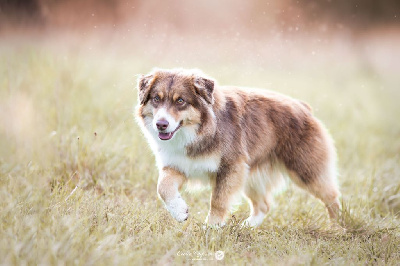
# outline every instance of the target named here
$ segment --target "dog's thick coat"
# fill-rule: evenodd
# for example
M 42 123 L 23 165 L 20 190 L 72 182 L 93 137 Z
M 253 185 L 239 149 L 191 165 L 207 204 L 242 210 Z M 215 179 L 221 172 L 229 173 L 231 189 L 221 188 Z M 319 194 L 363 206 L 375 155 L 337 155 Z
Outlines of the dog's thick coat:
M 251 204 L 251 215 L 245 222 L 252 226 L 257 226 L 262 222 L 271 205 L 273 189 L 281 183 L 285 175 L 289 176 L 296 184 L 305 189 L 325 203 L 331 217 L 335 218 L 339 209 L 339 192 L 336 182 L 336 155 L 333 142 L 321 123 L 313 116 L 311 108 L 305 103 L 271 91 L 230 87 L 215 86 L 215 81 L 196 70 L 184 70 L 180 69 L 166 70 L 157 69 L 147 75 L 140 77 L 138 81 L 139 102 L 137 108 L 137 119 L 156 157 L 159 170 L 158 193 L 173 217 L 179 221 L 188 219 L 188 208 L 179 191 L 183 184 L 190 179 L 208 180 L 212 187 L 211 205 L 207 220 L 209 224 L 223 224 L 228 213 L 232 197 L 241 191 Z

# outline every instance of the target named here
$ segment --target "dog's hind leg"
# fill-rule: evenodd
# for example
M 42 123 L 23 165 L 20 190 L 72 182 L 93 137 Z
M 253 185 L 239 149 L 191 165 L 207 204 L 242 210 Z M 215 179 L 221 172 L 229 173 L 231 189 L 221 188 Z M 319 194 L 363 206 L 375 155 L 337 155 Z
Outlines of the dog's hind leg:
M 249 176 L 246 182 L 244 192 L 244 196 L 247 198 L 250 205 L 250 216 L 244 221 L 243 225 L 246 225 L 254 227 L 259 226 L 263 221 L 267 213 L 270 209 L 273 201 L 273 192 L 284 184 L 284 178 L 281 172 L 277 169 L 272 168 L 269 164 L 262 167 L 258 167 L 250 170 Z
M 300 187 L 308 191 L 317 198 L 321 200 L 325 205 L 328 211 L 330 218 L 333 220 L 337 219 L 340 209 L 340 200 L 339 202 L 340 192 L 338 186 L 336 182 L 336 174 L 333 166 L 329 168 L 331 169 L 327 169 L 322 174 L 308 180 L 308 182 L 304 182 L 305 179 L 300 177 L 300 175 L 293 171 L 289 171 L 289 175 L 294 182 Z
M 245 197 L 247 198 L 250 205 L 250 216 L 244 221 L 243 225 L 247 225 L 253 227 L 259 226 L 263 221 L 267 213 L 270 209 L 272 199 L 270 195 L 260 195 L 255 189 L 251 188 L 246 188 L 244 194 L 245 192 Z
M 308 125 L 301 133 L 300 141 L 293 143 L 293 139 L 286 142 L 279 151 L 279 155 L 286 167 L 290 178 L 299 186 L 303 188 L 322 201 L 326 206 L 330 216 L 334 220 L 338 217 L 340 206 L 339 198 L 340 194 L 336 180 L 337 171 L 336 170 L 336 153 L 332 139 L 324 128 L 316 121 L 309 120 L 305 125 Z

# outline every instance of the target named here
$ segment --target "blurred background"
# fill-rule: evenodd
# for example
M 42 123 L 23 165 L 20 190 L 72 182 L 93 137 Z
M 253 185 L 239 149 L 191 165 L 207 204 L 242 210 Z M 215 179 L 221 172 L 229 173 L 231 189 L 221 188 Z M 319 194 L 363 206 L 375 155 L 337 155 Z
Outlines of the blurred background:
M 132 117 L 132 107 L 136 102 L 135 82 L 138 74 L 148 72 L 154 67 L 177 67 L 200 68 L 224 85 L 237 85 L 272 89 L 310 102 L 317 116 L 325 122 L 336 140 L 343 170 L 346 174 L 346 163 L 354 164 L 357 157 L 360 165 L 365 165 L 365 159 L 372 160 L 382 153 L 398 154 L 397 145 L 391 145 L 392 152 L 377 143 L 399 136 L 397 123 L 400 77 L 400 2 L 392 0 L 378 1 L 369 0 L 305 1 L 301 0 L 239 1 L 187 1 L 89 0 L 0 0 L 1 101 L 0 116 L 1 153 L 3 162 L 40 162 L 45 165 L 52 164 L 55 157 L 59 164 L 71 163 L 59 171 L 69 177 L 79 166 L 77 152 L 72 150 L 77 141 L 81 147 L 97 147 L 107 159 L 101 168 L 94 159 L 93 169 L 79 170 L 80 176 L 86 176 L 90 186 L 102 180 L 99 176 L 120 176 L 111 174 L 107 163 L 113 158 L 120 162 L 125 159 L 119 152 L 145 152 L 151 158 L 150 152 L 142 141 Z M 152 166 L 152 158 L 140 163 L 130 162 L 125 170 L 134 175 L 139 174 L 138 165 Z M 111 139 L 119 139 L 121 146 L 111 146 Z M 102 145 L 92 143 L 93 133 Z M 132 160 L 141 160 L 132 155 Z M 138 139 L 132 146 L 132 139 Z
M 350 161 L 356 151 L 359 157 L 375 158 L 371 152 L 357 151 L 359 147 L 343 152 L 350 145 L 372 145 L 372 132 L 379 131 L 377 140 L 385 139 L 385 133 L 397 138 L 399 131 L 391 125 L 397 122 L 400 79 L 400 5 L 400 1 L 348 0 L 306 1 L 302 0 L 238 1 L 187 1 L 89 0 L 0 0 L 1 107 L 0 131 L 3 161 L 49 161 L 57 151 L 51 149 L 79 136 L 96 133 L 98 139 L 104 137 L 99 131 L 117 134 L 118 120 L 127 124 L 120 136 L 140 138 L 132 116 L 132 107 L 136 102 L 136 76 L 148 72 L 154 67 L 174 67 L 199 68 L 225 85 L 237 85 L 272 89 L 310 102 L 317 116 L 325 122 L 337 141 L 342 164 Z M 124 144 L 134 150 L 150 152 L 142 143 L 129 146 L 129 142 Z M 355 142 L 353 136 L 362 133 L 364 137 Z M 57 145 L 48 140 L 48 136 L 57 140 Z M 69 160 L 61 157 L 60 162 Z M 111 148 L 104 144 L 106 150 Z
M 385 121 L 387 112 L 381 109 L 392 105 L 373 101 L 386 95 L 389 102 L 399 99 L 400 39 L 400 2 L 395 0 L 309 0 L 192 1 L 86 0 L 0 0 L 0 47 L 3 81 L 1 87 L 3 95 L 2 111 L 4 116 L 0 129 L 0 133 L 13 143 L 19 134 L 26 138 L 25 130 L 31 130 L 31 139 L 38 133 L 57 131 L 57 126 L 51 124 L 44 113 L 51 113 L 52 107 L 61 110 L 63 106 L 47 106 L 48 110 L 41 110 L 34 97 L 42 92 L 42 101 L 49 100 L 52 104 L 62 101 L 55 94 L 63 95 L 82 82 L 92 83 L 83 85 L 82 94 L 94 89 L 96 98 L 118 99 L 128 105 L 134 103 L 136 75 L 147 72 L 154 67 L 194 67 L 202 69 L 225 85 L 232 84 L 273 89 L 307 101 L 314 105 L 317 113 L 327 103 L 321 118 L 328 119 L 330 114 L 344 112 L 345 100 L 353 99 L 351 112 L 360 117 L 364 115 L 357 105 L 365 105 L 370 115 Z M 8 116 L 19 104 L 24 105 L 27 114 Z M 357 95 L 365 92 L 369 100 L 361 101 Z M 9 103 L 6 99 L 13 93 L 18 93 Z M 29 129 L 35 124 L 44 124 L 34 130 Z M 39 122 L 31 116 L 38 112 Z M 31 71 L 42 71 L 39 76 Z M 24 144 L 36 142 L 23 140 Z M 97 90 L 93 88 L 96 79 Z
M 206 58 L 210 62 L 240 59 L 243 63 L 250 62 L 260 63 L 260 66 L 269 66 L 280 67 L 282 55 L 312 57 L 320 57 L 322 52 L 333 49 L 355 53 L 368 63 L 375 63 L 382 67 L 393 68 L 396 60 L 399 35 L 400 15 L 400 2 L 393 0 L 376 1 L 372 0 L 315 0 L 307 1 L 301 0 L 263 1 L 259 0 L 241 1 L 197 1 L 189 3 L 177 0 L 167 2 L 130 0 L 69 0 L 1 0 L 0 5 L 0 31 L 3 37 L 19 34 L 25 36 L 40 38 L 51 36 L 71 43 L 74 39 L 82 45 L 86 43 L 88 50 L 109 48 L 117 52 L 126 47 L 125 53 L 140 49 L 142 54 L 158 62 L 174 56 L 177 65 L 188 64 L 195 58 Z M 292 62 L 301 64 L 302 60 L 291 58 Z
M 96 142 L 102 142 L 101 154 L 119 158 L 122 148 L 126 152 L 145 152 L 151 157 L 146 145 L 139 141 L 133 146 L 132 139 L 141 139 L 132 115 L 132 108 L 136 103 L 136 76 L 148 72 L 154 67 L 174 67 L 199 68 L 225 85 L 237 85 L 272 89 L 310 102 L 317 116 L 326 123 L 337 143 L 342 169 L 358 157 L 360 166 L 384 153 L 391 158 L 398 153 L 397 146 L 388 142 L 389 149 L 377 143 L 400 136 L 397 124 L 400 77 L 400 2 L 393 0 L 378 1 L 370 0 L 302 0 L 200 1 L 78 0 L 0 0 L 0 39 L 1 73 L 0 128 L 2 161 L 15 163 L 35 161 L 47 164 L 56 158 L 61 165 L 71 160 L 71 164 L 64 169 L 66 177 L 78 167 L 77 151 L 71 151 L 79 137 L 79 145 L 93 147 L 92 136 L 96 131 Z M 89 175 L 89 184 L 97 180 L 89 170 L 80 175 Z M 126 169 L 137 174 L 137 162 Z M 114 136 L 123 146 L 109 145 Z M 104 164 L 104 172 L 98 172 L 109 177 L 109 168 Z M 150 167 L 153 161 L 149 158 L 144 164 Z
M 119 27 L 126 24 L 140 28 L 146 27 L 151 30 L 168 31 L 177 31 L 182 33 L 193 32 L 217 32 L 222 29 L 227 34 L 236 28 L 246 32 L 270 34 L 295 31 L 299 31 L 304 34 L 312 28 L 324 32 L 335 30 L 350 30 L 363 33 L 377 26 L 395 26 L 399 20 L 398 15 L 400 3 L 394 0 L 375 1 L 371 0 L 351 0 L 347 1 L 341 0 L 309 1 L 299 0 L 267 1 L 253 0 L 244 2 L 240 1 L 203 1 L 196 3 L 187 3 L 175 0 L 162 3 L 158 1 L 120 0 L 88 0 L 84 1 L 74 0 L 1 0 L 1 21 L 3 30 L 11 26 L 25 27 L 68 28 L 81 29 L 96 26 L 101 26 Z
M 200 237 L 183 241 L 181 225 L 175 225 L 156 196 L 157 172 L 153 156 L 134 119 L 133 112 L 137 101 L 136 80 L 139 74 L 148 72 L 155 67 L 199 68 L 222 84 L 264 88 L 277 91 L 308 102 L 319 119 L 323 121 L 335 141 L 339 158 L 339 178 L 346 216 L 345 226 L 360 233 L 360 248 L 370 241 L 369 234 L 362 238 L 366 228 L 398 228 L 400 206 L 400 1 L 396 0 L 234 0 L 172 1 L 105 0 L 0 0 L 0 191 L 1 205 L 0 256 L 8 264 L 20 264 L 21 259 L 31 264 L 53 264 L 61 262 L 115 264 L 120 261 L 154 264 L 178 243 L 196 250 L 207 250 L 215 245 Z M 276 247 L 269 237 L 262 239 L 258 235 L 230 248 L 223 234 L 218 247 L 227 252 L 232 263 L 247 258 L 244 252 L 259 238 L 268 256 L 281 263 L 283 259 L 298 263 L 298 257 L 320 250 L 309 262 L 342 264 L 346 260 L 362 264 L 375 264 L 377 260 L 363 261 L 386 253 L 372 254 L 387 242 L 394 246 L 387 254 L 395 254 L 398 240 L 379 239 L 357 252 L 353 236 L 342 239 L 350 241 L 338 247 L 339 238 L 333 237 L 328 247 L 312 240 L 318 248 L 303 244 L 292 246 L 292 239 L 305 239 L 304 235 L 288 238 L 289 243 L 279 241 L 282 252 L 275 253 Z M 298 228 L 303 233 L 304 224 L 320 227 L 328 217 L 321 203 L 290 186 L 286 192 L 277 197 L 278 208 L 270 213 L 262 226 L 271 232 L 277 228 Z M 188 231 L 198 222 L 204 222 L 208 209 L 209 190 L 197 197 L 183 192 L 193 214 Z M 245 219 L 249 211 L 246 204 L 236 214 L 238 219 Z M 157 241 L 153 241 L 154 231 L 158 236 Z M 392 264 L 399 263 L 393 256 Z
M 363 67 L 371 69 L 376 74 L 387 78 L 399 69 L 400 17 L 400 2 L 395 0 L 376 1 L 372 0 L 316 0 L 306 1 L 302 0 L 240 1 L 232 0 L 187 2 L 176 0 L 165 2 L 156 1 L 122 0 L 0 0 L 0 35 L 3 47 L 8 40 L 15 46 L 28 43 L 39 42 L 68 53 L 74 50 L 75 54 L 83 53 L 103 57 L 103 63 L 109 58 L 118 58 L 121 67 L 139 62 L 144 72 L 154 66 L 215 68 L 211 74 L 219 76 L 232 75 L 232 68 L 236 69 L 235 77 L 249 76 L 245 83 L 253 78 L 268 75 L 268 70 L 285 70 L 288 78 L 292 71 L 310 67 L 310 61 L 314 64 L 327 63 L 333 68 L 342 68 L 344 64 L 362 63 Z

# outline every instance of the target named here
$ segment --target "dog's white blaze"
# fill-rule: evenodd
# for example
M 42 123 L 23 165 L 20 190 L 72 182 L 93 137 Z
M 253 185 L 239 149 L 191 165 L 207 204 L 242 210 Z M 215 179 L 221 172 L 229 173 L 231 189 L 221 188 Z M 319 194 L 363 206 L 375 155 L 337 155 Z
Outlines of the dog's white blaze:
M 156 125 L 157 121 L 161 120 L 165 120 L 168 121 L 169 124 L 165 132 L 169 132 L 167 133 L 174 131 L 179 125 L 180 121 L 176 121 L 167 111 L 165 108 L 160 108 L 155 114 L 154 116 L 153 123 L 152 122 L 154 130 L 158 130 Z

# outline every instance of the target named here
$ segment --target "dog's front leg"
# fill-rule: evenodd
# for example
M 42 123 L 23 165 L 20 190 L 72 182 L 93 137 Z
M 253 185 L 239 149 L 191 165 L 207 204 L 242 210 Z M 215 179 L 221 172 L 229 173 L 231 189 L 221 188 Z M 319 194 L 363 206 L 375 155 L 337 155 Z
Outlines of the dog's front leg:
M 240 163 L 236 162 L 231 164 L 226 163 L 221 166 L 218 173 L 213 187 L 210 206 L 210 210 L 208 215 L 206 221 L 209 225 L 218 225 L 222 226 L 225 224 L 225 220 L 231 206 L 231 203 L 236 193 L 240 191 L 243 185 L 243 182 L 248 172 L 248 168 L 246 163 Z
M 188 216 L 188 206 L 182 198 L 179 191 L 183 184 L 186 180 L 186 177 L 180 172 L 172 168 L 168 167 L 164 167 L 160 172 L 157 188 L 158 195 L 164 202 L 167 209 L 170 213 L 177 221 L 181 222 L 187 220 Z

